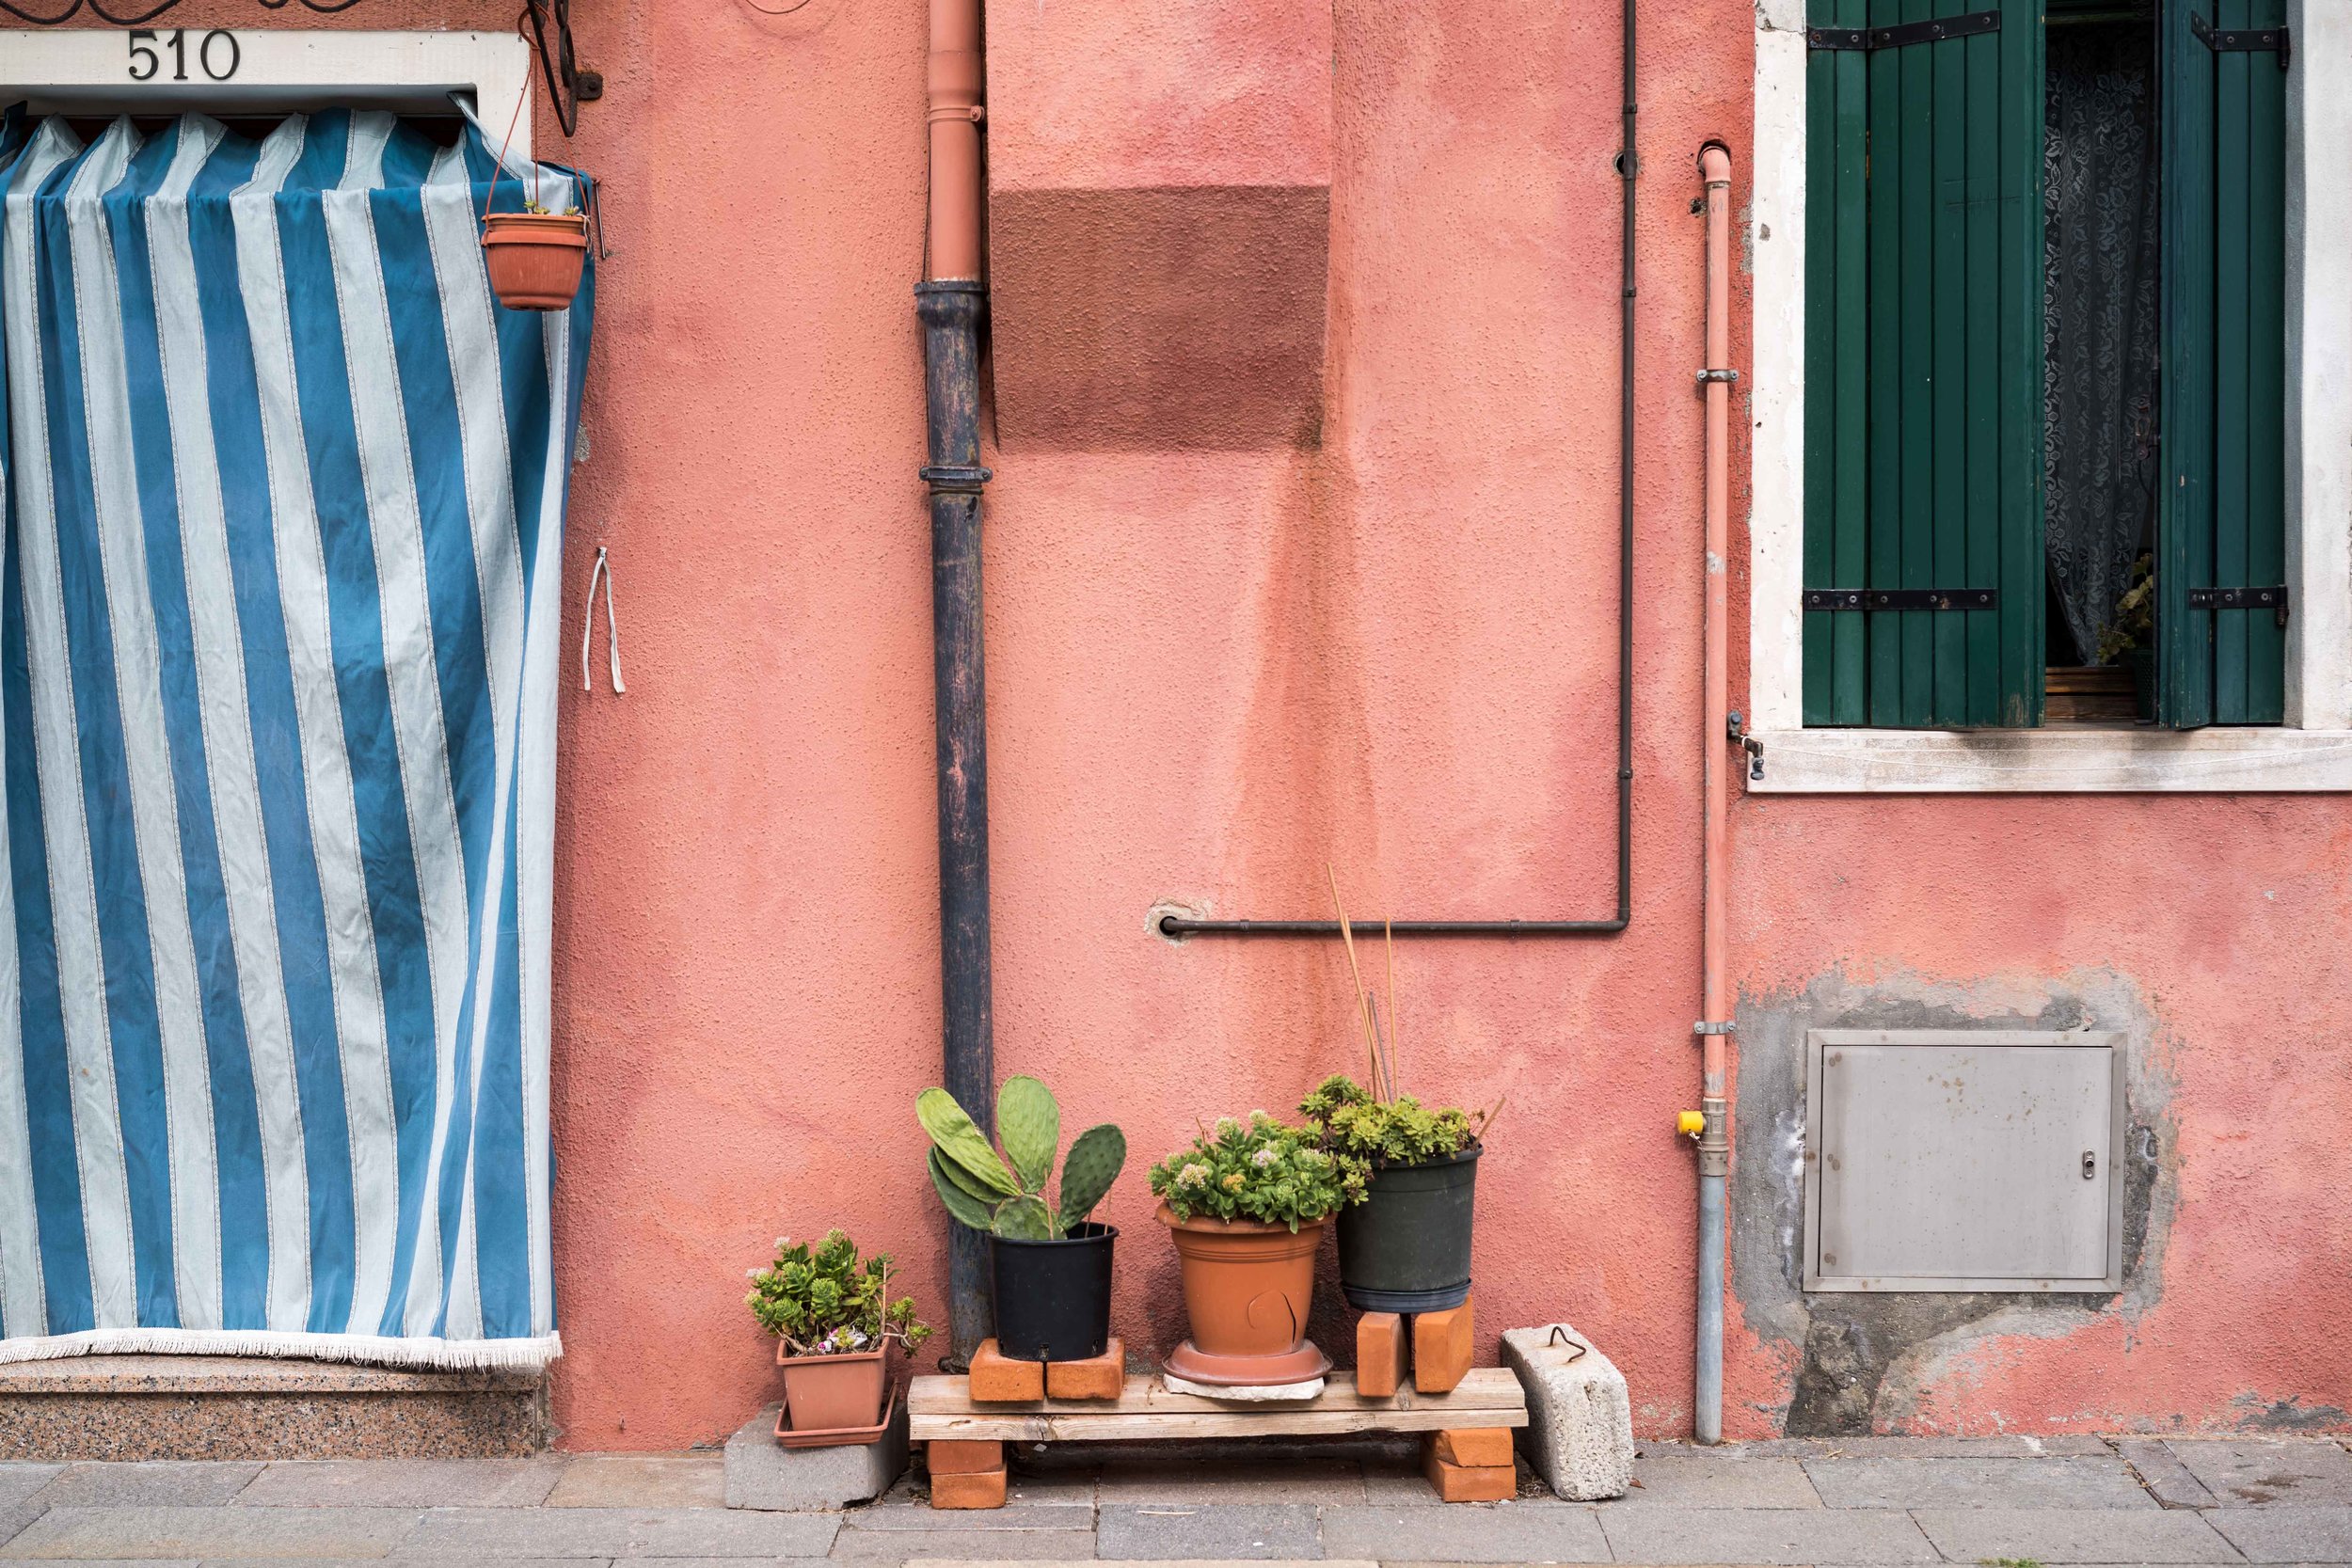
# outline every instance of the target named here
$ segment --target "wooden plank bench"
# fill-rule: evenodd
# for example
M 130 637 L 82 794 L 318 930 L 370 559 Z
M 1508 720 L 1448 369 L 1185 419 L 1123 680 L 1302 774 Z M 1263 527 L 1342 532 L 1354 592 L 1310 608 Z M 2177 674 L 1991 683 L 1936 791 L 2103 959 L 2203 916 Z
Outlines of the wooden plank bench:
M 1516 1482 L 1510 1452 L 1511 1430 L 1528 1425 L 1524 1390 L 1508 1368 L 1469 1370 L 1447 1393 L 1424 1393 L 1407 1385 L 1383 1396 L 1359 1392 L 1354 1373 L 1334 1371 L 1317 1398 L 1295 1402 L 1231 1402 L 1168 1390 L 1158 1374 L 1129 1374 L 1116 1400 L 1038 1400 L 1010 1402 L 976 1402 L 966 1377 L 935 1375 L 914 1378 L 908 1398 L 912 1439 L 930 1445 L 933 1508 L 1001 1507 L 1007 1495 L 1003 1443 L 1173 1439 L 1406 1433 L 1424 1437 L 1424 1470 L 1446 1501 L 1497 1500 L 1513 1495 Z

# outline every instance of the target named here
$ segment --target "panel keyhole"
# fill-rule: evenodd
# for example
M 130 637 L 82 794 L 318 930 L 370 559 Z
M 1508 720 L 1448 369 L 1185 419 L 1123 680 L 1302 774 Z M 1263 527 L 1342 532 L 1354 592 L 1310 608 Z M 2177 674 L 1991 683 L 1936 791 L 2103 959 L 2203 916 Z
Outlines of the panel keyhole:
M 2097 1161 L 2093 1150 L 2085 1150 L 2081 1157 L 2081 1173 L 2084 1180 L 2089 1180 L 2095 1179 Z

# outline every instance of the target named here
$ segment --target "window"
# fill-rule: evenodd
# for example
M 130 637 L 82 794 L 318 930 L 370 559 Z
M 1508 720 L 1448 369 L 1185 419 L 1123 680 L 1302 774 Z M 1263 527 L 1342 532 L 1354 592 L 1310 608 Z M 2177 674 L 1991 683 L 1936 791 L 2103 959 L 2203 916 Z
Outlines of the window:
M 2129 656 L 2115 632 L 2137 630 L 2156 718 L 2170 727 L 2280 722 L 2285 689 L 2285 0 L 1993 0 L 1987 9 L 1944 15 L 1952 0 L 1815 0 L 1808 20 L 1804 721 L 1808 725 L 1957 727 L 2041 725 L 2054 677 Z M 2132 627 L 2123 594 L 2153 572 L 2153 627 Z
M 2352 382 L 2341 356 L 2352 334 L 2352 183 L 2344 181 L 2329 150 L 2352 140 L 2352 6 L 2282 0 L 2292 55 L 2282 72 L 2274 55 L 2244 50 L 2241 63 L 2268 65 L 2282 92 L 2281 226 L 2280 540 L 2290 616 L 2278 634 L 2281 667 L 2276 720 L 2263 721 L 2220 711 L 2201 726 L 2066 723 L 2066 687 L 2044 676 L 2046 723 L 2013 725 L 1933 716 L 1923 727 L 1871 722 L 1868 712 L 1820 715 L 1822 692 L 1806 655 L 1812 626 L 1852 625 L 1847 646 L 1865 649 L 1880 611 L 1807 611 L 1807 586 L 1868 584 L 1870 578 L 1810 576 L 1805 546 L 1819 489 L 1836 476 L 1814 471 L 1816 404 L 1839 395 L 1836 381 L 1815 368 L 1811 278 L 1823 202 L 1836 203 L 1836 182 L 1816 166 L 1818 52 L 1808 47 L 1806 0 L 1757 0 L 1754 143 L 1734 159 L 1752 274 L 1755 345 L 1746 375 L 1753 445 L 1746 733 L 1763 749 L 1745 784 L 1750 793 L 2196 792 L 2352 791 Z M 2043 659 L 2063 666 L 2069 644 L 2047 603 L 2050 578 L 2011 514 L 2007 519 L 2042 602 Z M 1931 677 L 1938 626 L 1979 620 L 1974 612 L 1899 610 L 1894 625 L 1927 621 Z M 2248 577 L 2176 578 L 2178 588 L 2260 584 Z M 2155 70 L 2167 57 L 2153 13 L 2142 36 Z M 2198 606 L 2197 623 L 2223 626 L 2222 606 Z M 2030 657 L 2015 665 L 2026 692 L 2041 668 Z M 2137 0 L 2105 0 L 2104 12 L 2141 9 Z M 1950 9 L 1918 4 L 1912 15 L 1933 20 Z M 2149 538 L 2163 525 L 2151 488 Z M 1864 71 L 1881 70 L 1879 51 L 1863 50 Z M 2042 440 L 2045 431 L 2029 419 L 2021 437 Z M 2160 74 L 2151 94 L 2151 112 L 2162 110 Z M 1928 589 L 1979 584 L 1911 579 Z M 2046 37 L 2061 41 L 2078 29 L 2054 26 Z

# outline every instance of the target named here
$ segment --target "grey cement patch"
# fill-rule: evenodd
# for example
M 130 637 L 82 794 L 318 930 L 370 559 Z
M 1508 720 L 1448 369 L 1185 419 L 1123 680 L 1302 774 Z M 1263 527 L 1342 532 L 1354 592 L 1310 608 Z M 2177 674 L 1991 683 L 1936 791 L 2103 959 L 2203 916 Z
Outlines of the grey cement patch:
M 1740 1065 L 1731 1206 L 1733 1277 L 1745 1323 L 1801 1354 L 1788 1405 L 1770 1410 L 1789 1436 L 1845 1436 L 1901 1429 L 1923 1389 L 1938 1383 L 1944 1361 L 1996 1337 L 2065 1335 L 2109 1312 L 2135 1319 L 2154 1304 L 2173 1199 L 2170 1165 L 2177 1157 L 2169 1082 L 2156 1051 L 2157 1019 L 2135 984 L 2107 971 L 2079 971 L 2059 978 L 1956 985 L 1900 975 L 1862 985 L 1833 970 L 1801 990 L 1742 995 L 1737 1010 Z M 1803 1282 L 1805 1035 L 1814 1028 L 2117 1029 L 2126 1036 L 2125 1227 L 2122 1291 L 2111 1294 L 2013 1292 L 1806 1292 Z

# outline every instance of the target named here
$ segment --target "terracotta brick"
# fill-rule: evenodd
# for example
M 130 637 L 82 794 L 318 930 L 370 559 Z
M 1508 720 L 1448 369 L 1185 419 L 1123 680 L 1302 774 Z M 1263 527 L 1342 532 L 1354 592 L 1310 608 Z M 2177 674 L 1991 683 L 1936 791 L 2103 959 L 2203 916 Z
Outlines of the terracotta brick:
M 934 1476 L 948 1474 L 964 1474 L 1002 1469 L 1005 1465 L 1004 1445 L 999 1441 L 965 1440 L 931 1440 L 927 1444 L 926 1462 L 929 1472 Z
M 1444 1503 L 1502 1501 L 1514 1497 L 1517 1486 L 1515 1466 L 1507 1464 L 1494 1466 L 1471 1466 L 1454 1464 L 1438 1457 L 1434 1443 L 1424 1449 L 1424 1473 Z
M 930 1506 L 936 1510 L 980 1510 L 1000 1508 L 1006 1504 L 1008 1484 L 1007 1470 L 1003 1466 L 988 1471 L 933 1474 L 930 1484 Z
M 1513 1465 L 1513 1433 L 1508 1428 L 1455 1429 L 1441 1431 L 1434 1434 L 1430 1444 L 1438 1457 L 1454 1465 L 1477 1467 L 1508 1466 Z
M 983 1340 L 972 1357 L 969 1381 L 969 1396 L 975 1402 L 1012 1402 L 1040 1401 L 1044 1398 L 1044 1363 L 1012 1359 L 1000 1354 L 993 1338 Z
M 1104 1354 L 1083 1360 L 1046 1363 L 1045 1386 L 1047 1397 L 1058 1400 L 1088 1400 L 1117 1401 L 1124 1389 L 1125 1367 L 1122 1342 L 1117 1337 L 1109 1338 Z
M 1413 1378 L 1415 1389 L 1423 1393 L 1445 1393 L 1456 1387 L 1470 1368 L 1474 1335 L 1473 1298 L 1448 1311 L 1415 1315 L 1413 1322 Z
M 1402 1318 L 1395 1313 L 1363 1313 L 1357 1327 L 1357 1386 L 1360 1395 L 1384 1399 L 1394 1395 L 1402 1385 L 1406 1363 L 1406 1339 Z

